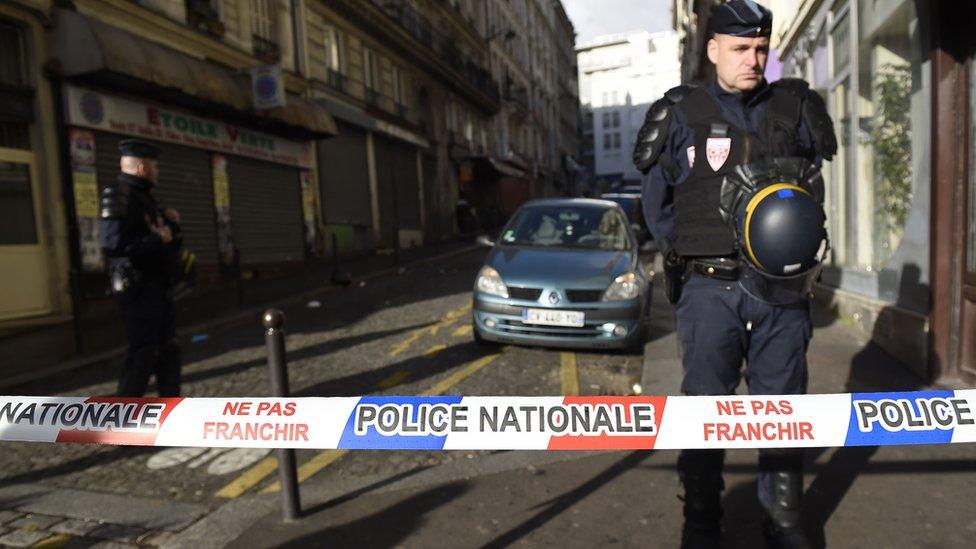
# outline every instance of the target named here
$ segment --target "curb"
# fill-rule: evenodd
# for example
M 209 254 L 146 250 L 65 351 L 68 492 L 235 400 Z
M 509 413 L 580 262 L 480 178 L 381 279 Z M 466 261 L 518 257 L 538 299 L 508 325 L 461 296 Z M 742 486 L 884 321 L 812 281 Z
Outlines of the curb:
M 235 327 L 255 319 L 269 307 L 284 308 L 314 297 L 326 295 L 340 291 L 342 287 L 327 285 L 295 295 L 256 306 L 209 321 L 178 329 L 177 336 L 183 341 L 191 334 L 203 332 L 218 332 Z M 116 359 L 125 355 L 126 346 L 119 346 L 96 354 L 78 357 L 44 368 L 5 378 L 0 385 L 0 389 L 35 381 L 53 375 L 86 367 Z M 418 259 L 367 273 L 355 279 L 359 281 L 372 280 L 397 272 L 400 268 L 441 260 L 473 251 L 482 246 L 475 244 L 432 256 Z

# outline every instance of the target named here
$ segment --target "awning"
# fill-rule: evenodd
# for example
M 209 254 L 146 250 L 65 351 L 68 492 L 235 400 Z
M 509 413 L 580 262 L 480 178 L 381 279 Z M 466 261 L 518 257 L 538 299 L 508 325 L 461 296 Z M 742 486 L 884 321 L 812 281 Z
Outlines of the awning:
M 392 138 L 398 139 L 411 144 L 425 149 L 430 147 L 430 142 L 425 138 L 415 133 L 379 119 L 365 112 L 358 108 L 330 98 L 321 97 L 314 100 L 336 118 L 337 118 L 369 131 L 382 133 Z
M 486 156 L 469 156 L 460 161 L 472 163 L 476 171 L 476 178 L 481 179 L 493 179 L 497 177 L 516 177 L 520 178 L 526 176 L 524 171 L 502 160 Z
M 285 107 L 256 111 L 252 107 L 249 77 L 211 63 L 196 59 L 128 32 L 70 10 L 58 8 L 54 10 L 53 52 L 60 64 L 61 76 L 121 88 L 128 92 L 150 95 L 153 99 L 175 103 L 191 108 L 201 109 L 276 133 L 310 138 L 332 136 L 338 133 L 335 122 L 327 110 L 319 105 L 293 94 L 288 94 Z

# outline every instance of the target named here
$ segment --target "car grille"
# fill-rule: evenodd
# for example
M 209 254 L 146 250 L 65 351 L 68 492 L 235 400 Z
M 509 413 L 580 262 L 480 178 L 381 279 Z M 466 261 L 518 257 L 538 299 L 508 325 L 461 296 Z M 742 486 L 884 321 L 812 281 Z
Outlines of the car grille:
M 508 333 L 520 335 L 529 335 L 559 337 L 568 337 L 591 338 L 604 333 L 595 326 L 571 327 L 545 326 L 545 325 L 526 324 L 518 320 L 502 319 L 496 326 L 497 330 Z
M 509 298 L 515 299 L 535 301 L 540 297 L 542 289 L 540 288 L 508 287 Z
M 604 292 L 603 290 L 576 290 L 570 289 L 565 292 L 570 302 L 593 302 L 600 301 Z

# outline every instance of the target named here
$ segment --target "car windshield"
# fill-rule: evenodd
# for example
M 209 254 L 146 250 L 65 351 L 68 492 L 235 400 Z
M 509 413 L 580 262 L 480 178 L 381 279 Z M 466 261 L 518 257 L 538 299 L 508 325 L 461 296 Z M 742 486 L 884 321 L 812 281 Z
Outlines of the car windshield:
M 625 219 L 617 209 L 591 206 L 561 205 L 526 206 L 520 209 L 501 235 L 500 242 L 504 245 L 586 248 L 605 250 L 628 250 L 631 244 Z

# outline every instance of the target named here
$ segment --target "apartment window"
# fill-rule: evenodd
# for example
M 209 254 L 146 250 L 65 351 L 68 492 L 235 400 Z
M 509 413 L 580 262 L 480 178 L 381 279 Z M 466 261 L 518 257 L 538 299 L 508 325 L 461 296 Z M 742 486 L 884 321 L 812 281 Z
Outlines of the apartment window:
M 251 26 L 253 35 L 272 42 L 276 42 L 275 15 L 275 4 L 274 0 L 251 0 Z
M 19 27 L 0 22 L 0 84 L 19 87 L 28 85 L 26 55 L 23 35 Z
M 620 149 L 621 145 L 621 134 L 619 133 L 614 133 L 613 136 L 613 148 L 616 149 Z
M 331 25 L 326 25 L 324 32 L 325 66 L 327 70 L 333 71 L 339 73 L 344 74 L 342 46 L 342 35 L 338 29 Z
M 612 124 L 614 128 L 616 128 L 620 127 L 620 115 L 619 111 L 614 111 L 612 114 Z
M 395 104 L 399 106 L 405 104 L 403 89 L 403 76 L 399 67 L 393 66 L 392 71 L 393 99 Z
M 603 148 L 606 149 L 610 149 L 611 147 L 611 134 L 607 133 L 603 134 Z
M 368 89 L 375 89 L 377 86 L 377 71 L 375 55 L 373 51 L 368 48 L 363 48 L 363 61 L 364 73 L 363 77 L 364 86 Z
M 602 128 L 607 129 L 610 125 L 610 113 L 608 112 L 603 112 L 601 116 L 602 122 Z

